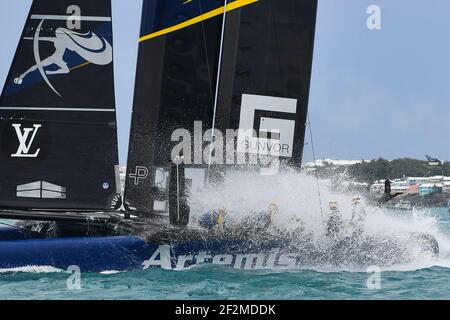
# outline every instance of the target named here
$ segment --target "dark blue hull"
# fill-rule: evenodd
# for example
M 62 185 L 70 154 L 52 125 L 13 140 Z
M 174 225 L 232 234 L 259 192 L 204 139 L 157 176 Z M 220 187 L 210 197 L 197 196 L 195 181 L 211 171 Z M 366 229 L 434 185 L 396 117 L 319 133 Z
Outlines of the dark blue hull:
M 57 238 L 47 239 L 27 239 L 28 236 L 19 229 L 11 227 L 1 227 L 0 232 L 0 269 L 12 269 L 33 266 L 47 266 L 63 270 L 75 265 L 83 272 L 124 271 L 144 270 L 150 268 L 161 268 L 169 270 L 181 270 L 201 264 L 210 264 L 246 270 L 271 269 L 294 269 L 318 266 L 368 266 L 372 265 L 385 266 L 408 262 L 410 258 L 406 253 L 409 245 L 421 245 L 423 255 L 439 255 L 439 247 L 435 239 L 429 235 L 411 234 L 404 241 L 382 238 L 361 238 L 355 239 L 347 238 L 337 241 L 319 245 L 311 241 L 302 239 L 267 239 L 255 241 L 234 239 L 205 239 L 200 241 L 166 240 L 153 240 L 147 241 L 140 237 L 134 236 Z
M 235 240 L 207 241 L 199 241 L 178 243 L 162 242 L 146 242 L 143 238 L 134 236 L 106 237 L 93 237 L 38 239 L 27 239 L 27 235 L 19 229 L 11 227 L 0 227 L 0 269 L 14 269 L 32 266 L 46 266 L 58 269 L 65 270 L 72 266 L 76 266 L 83 272 L 124 271 L 144 270 L 150 268 L 161 268 L 169 270 L 181 270 L 205 263 L 233 267 L 237 269 L 251 269 L 283 267 L 287 257 L 283 257 L 280 253 L 280 249 L 272 249 L 278 246 L 276 242 L 270 241 L 260 246 L 255 247 L 244 241 Z M 296 260 L 290 262 L 296 265 Z
M 0 269 L 14 269 L 32 266 L 46 266 L 58 269 L 65 270 L 72 266 L 78 266 L 82 272 L 125 271 L 145 270 L 149 268 L 161 268 L 171 270 L 180 270 L 204 263 L 233 266 L 238 264 L 246 269 L 253 269 L 259 267 L 253 265 L 254 261 L 244 255 L 240 258 L 234 255 L 240 248 L 249 247 L 242 241 L 206 241 L 186 242 L 174 244 L 169 242 L 146 242 L 143 238 L 135 236 L 58 238 L 44 239 L 28 239 L 29 235 L 14 227 L 0 227 Z
M 17 229 L 4 227 L 0 229 L 0 269 L 9 269 L 30 266 L 49 266 L 60 269 L 65 270 L 70 266 L 78 266 L 82 271 L 89 272 L 98 272 L 110 270 L 117 270 L 121 271 L 143 269 L 142 264 L 144 260 L 148 259 L 152 251 L 156 251 L 155 246 L 146 244 L 144 240 L 138 237 L 116 237 L 82 238 L 40 239 L 24 239 L 22 234 Z

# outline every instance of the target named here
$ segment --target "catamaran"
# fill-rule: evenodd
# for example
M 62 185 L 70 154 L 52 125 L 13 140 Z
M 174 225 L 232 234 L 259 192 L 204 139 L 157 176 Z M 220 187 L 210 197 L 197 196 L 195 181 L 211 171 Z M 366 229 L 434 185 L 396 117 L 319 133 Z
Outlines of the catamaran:
M 306 125 L 315 33 L 317 0 L 144 0 L 125 190 L 122 200 L 119 173 L 113 63 L 113 42 L 111 0 L 34 0 L 0 99 L 1 168 L 0 179 L 0 267 L 9 269 L 27 266 L 50 266 L 61 269 L 76 265 L 86 272 L 147 269 L 153 267 L 180 269 L 204 263 L 210 263 L 246 269 L 300 267 L 321 264 L 339 264 L 349 261 L 367 265 L 385 265 L 402 261 L 405 243 L 415 242 L 427 253 L 438 254 L 438 243 L 429 235 L 409 234 L 404 243 L 397 239 L 349 238 L 322 246 L 302 234 L 272 234 L 264 231 L 212 232 L 190 224 L 189 187 L 195 179 L 214 185 L 232 171 L 271 169 L 274 161 L 263 164 L 260 155 L 288 163 L 291 168 L 301 168 Z M 205 139 L 173 154 L 186 132 L 189 139 L 199 133 Z M 219 144 L 219 132 L 238 132 L 231 145 Z M 225 149 L 228 161 L 221 164 L 216 155 Z M 234 163 L 240 155 L 244 163 Z M 257 155 L 257 162 L 249 161 Z

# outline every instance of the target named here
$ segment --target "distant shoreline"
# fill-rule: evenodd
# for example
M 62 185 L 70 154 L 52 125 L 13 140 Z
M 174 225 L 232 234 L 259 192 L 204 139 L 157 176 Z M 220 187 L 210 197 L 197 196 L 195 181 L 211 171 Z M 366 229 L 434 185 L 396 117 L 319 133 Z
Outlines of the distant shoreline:
M 395 204 L 405 200 L 409 201 L 414 207 L 437 208 L 447 208 L 448 201 L 450 200 L 450 194 L 441 193 L 432 194 L 423 196 L 417 194 L 415 195 L 403 195 L 391 201 L 390 204 Z

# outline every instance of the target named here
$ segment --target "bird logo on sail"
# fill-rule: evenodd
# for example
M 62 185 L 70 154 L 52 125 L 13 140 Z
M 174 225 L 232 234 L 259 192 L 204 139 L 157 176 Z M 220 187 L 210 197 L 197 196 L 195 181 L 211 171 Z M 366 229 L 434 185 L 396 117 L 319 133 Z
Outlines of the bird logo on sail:
M 49 75 L 68 74 L 74 69 L 69 68 L 65 55 L 67 51 L 74 52 L 87 62 L 84 64 L 107 65 L 113 61 L 113 50 L 111 45 L 108 41 L 91 31 L 85 33 L 81 33 L 61 27 L 56 29 L 54 37 L 41 37 L 41 31 L 45 20 L 45 16 L 41 20 L 37 28 L 33 38 L 25 38 L 28 40 L 33 40 L 33 50 L 36 63 L 30 68 L 18 77 L 13 80 L 16 85 L 21 85 L 26 77 L 31 73 L 38 70 L 46 84 L 61 98 L 61 95 L 55 88 L 48 78 Z M 55 51 L 48 57 L 41 60 L 39 45 L 42 40 L 53 44 Z M 51 66 L 56 66 L 57 70 L 45 70 Z

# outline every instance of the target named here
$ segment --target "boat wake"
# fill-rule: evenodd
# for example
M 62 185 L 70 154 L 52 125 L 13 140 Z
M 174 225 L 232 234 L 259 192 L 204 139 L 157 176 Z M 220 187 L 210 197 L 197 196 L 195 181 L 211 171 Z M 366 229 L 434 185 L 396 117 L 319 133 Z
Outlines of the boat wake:
M 351 232 L 343 236 L 344 240 L 331 244 L 326 234 L 325 222 L 329 215 L 328 202 L 337 202 L 346 226 L 344 230 L 351 230 L 350 223 L 352 215 L 352 199 L 354 194 L 331 192 L 331 182 L 327 180 L 320 180 L 320 201 L 318 194 L 316 178 L 287 170 L 277 176 L 262 176 L 256 173 L 227 174 L 225 181 L 218 190 L 210 187 L 193 189 L 191 193 L 192 224 L 198 224 L 201 214 L 213 209 L 226 208 L 229 213 L 226 218 L 228 225 L 239 225 L 253 215 L 266 209 L 273 202 L 280 209 L 273 220 L 272 236 L 282 233 L 292 233 L 301 228 L 319 248 L 328 247 L 311 259 L 306 259 L 302 265 L 312 269 L 335 271 L 366 271 L 368 266 L 379 265 L 383 270 L 406 271 L 435 267 L 450 268 L 450 244 L 448 231 L 442 230 L 438 216 L 429 209 L 415 210 L 408 215 L 395 213 L 386 209 L 372 206 L 363 201 L 361 205 L 367 215 L 363 233 L 359 238 L 352 237 Z M 295 242 L 290 241 L 286 244 L 292 247 Z M 326 255 L 327 257 L 317 257 L 317 255 Z M 301 249 L 297 253 L 304 254 Z
M 10 268 L 4 269 L 0 269 L 0 274 L 24 273 L 33 273 L 37 274 L 44 273 L 61 273 L 66 271 L 60 269 L 49 266 L 25 266 L 27 267 Z

